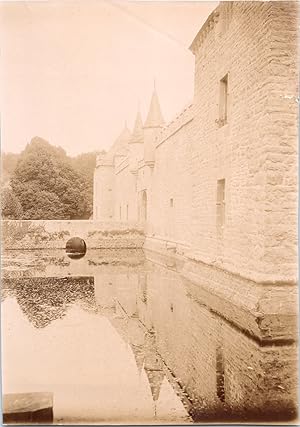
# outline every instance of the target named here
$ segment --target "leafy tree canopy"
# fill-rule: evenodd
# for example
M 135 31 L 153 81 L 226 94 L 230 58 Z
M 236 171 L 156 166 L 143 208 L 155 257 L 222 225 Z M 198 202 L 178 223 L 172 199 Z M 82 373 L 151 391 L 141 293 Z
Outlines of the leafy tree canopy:
M 53 146 L 46 141 L 39 137 L 35 137 L 31 141 L 20 155 L 17 163 L 11 177 L 11 186 L 13 194 L 19 201 L 23 212 L 22 217 L 25 219 L 81 219 L 88 218 L 92 215 L 93 181 L 93 172 L 96 160 L 96 153 L 88 153 L 80 155 L 73 159 L 67 156 L 65 151 L 60 147 Z
M 87 153 L 83 153 L 71 159 L 71 163 L 73 167 L 83 178 L 85 182 L 85 198 L 87 205 L 87 210 L 92 216 L 93 208 L 93 180 L 96 163 L 97 152 L 91 152 Z M 106 153 L 103 150 L 102 153 Z
M 14 194 L 11 189 L 7 186 L 2 190 L 1 199 L 1 207 L 2 217 L 5 219 L 12 219 L 21 218 L 22 216 L 22 207 L 18 199 Z

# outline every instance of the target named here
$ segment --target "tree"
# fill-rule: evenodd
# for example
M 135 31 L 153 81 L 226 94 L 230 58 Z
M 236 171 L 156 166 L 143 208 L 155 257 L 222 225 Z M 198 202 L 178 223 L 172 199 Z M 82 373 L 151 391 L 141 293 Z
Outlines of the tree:
M 86 181 L 73 167 L 70 159 L 62 148 L 53 146 L 41 138 L 35 137 L 26 147 L 20 156 L 11 179 L 11 186 L 14 194 L 19 200 L 23 210 L 23 215 L 24 219 L 78 219 L 83 218 L 88 209 L 88 202 L 85 197 L 86 187 Z
M 1 214 L 3 219 L 21 219 L 22 217 L 22 207 L 18 199 L 9 187 L 7 187 L 2 190 L 1 199 Z
M 88 219 L 92 215 L 93 209 L 93 183 L 94 171 L 96 166 L 96 162 L 97 152 L 90 152 L 88 153 L 84 153 L 77 156 L 71 159 L 72 164 L 75 169 L 82 177 L 84 179 L 85 185 L 84 193 L 86 202 L 86 211 L 83 216 Z

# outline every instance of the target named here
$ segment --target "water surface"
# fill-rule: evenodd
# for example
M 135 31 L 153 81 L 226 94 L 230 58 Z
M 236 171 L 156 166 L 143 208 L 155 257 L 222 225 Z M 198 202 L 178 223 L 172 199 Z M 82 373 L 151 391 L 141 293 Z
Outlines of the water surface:
M 263 418 L 268 413 L 261 408 L 262 395 L 270 407 L 280 404 L 289 411 L 289 395 L 281 391 L 283 371 L 277 368 L 283 356 L 282 349 L 271 348 L 261 349 L 258 344 L 211 311 L 205 302 L 196 297 L 195 285 L 183 279 L 175 269 L 148 261 L 142 251 L 90 251 L 83 259 L 70 260 L 63 251 L 11 251 L 3 255 L 2 324 L 2 349 L 3 393 L 52 392 L 54 397 L 54 421 L 61 423 L 174 423 L 179 424 L 210 420 Z

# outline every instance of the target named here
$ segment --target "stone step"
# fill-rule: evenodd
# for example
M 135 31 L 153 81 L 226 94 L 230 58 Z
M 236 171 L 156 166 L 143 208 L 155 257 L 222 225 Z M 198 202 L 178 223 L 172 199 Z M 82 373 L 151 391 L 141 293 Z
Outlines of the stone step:
M 14 393 L 4 394 L 2 399 L 3 413 L 3 423 L 6 424 L 53 424 L 53 393 L 45 392 L 35 392 L 33 393 Z

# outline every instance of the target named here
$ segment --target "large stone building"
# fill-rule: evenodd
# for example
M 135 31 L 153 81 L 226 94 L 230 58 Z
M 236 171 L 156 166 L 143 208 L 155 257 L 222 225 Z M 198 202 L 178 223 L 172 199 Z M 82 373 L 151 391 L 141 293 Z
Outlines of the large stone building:
M 138 112 L 132 134 L 126 127 L 106 155 L 98 158 L 95 172 L 94 205 L 94 219 L 106 221 L 144 222 L 146 235 L 145 248 L 185 259 L 185 273 L 195 281 L 196 277 L 224 298 L 234 300 L 255 318 L 252 329 L 248 318 L 246 327 L 263 339 L 265 334 L 271 337 L 289 338 L 276 322 L 264 329 L 257 320 L 258 312 L 271 315 L 280 311 L 287 320 L 294 309 L 288 296 L 294 294 L 297 270 L 297 99 L 298 94 L 297 43 L 297 2 L 222 2 L 211 14 L 195 38 L 190 48 L 195 57 L 194 102 L 169 124 L 164 123 L 157 94 L 155 89 L 145 123 Z M 271 304 L 262 307 L 262 300 Z M 249 295 L 244 302 L 245 291 Z

